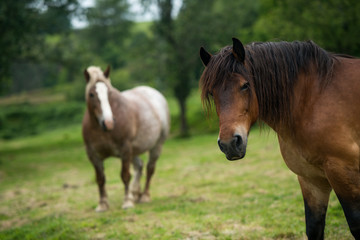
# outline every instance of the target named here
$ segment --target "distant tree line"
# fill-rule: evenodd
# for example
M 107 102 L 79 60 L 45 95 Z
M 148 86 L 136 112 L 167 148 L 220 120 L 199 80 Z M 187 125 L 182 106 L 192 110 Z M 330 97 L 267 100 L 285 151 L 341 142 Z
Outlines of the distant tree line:
M 95 0 L 95 7 L 83 9 L 77 0 L 4 0 L 0 2 L 0 95 L 6 95 L 33 89 L 51 87 L 69 84 L 73 85 L 73 92 L 69 92 L 69 97 L 83 99 L 83 87 L 82 70 L 89 65 L 97 65 L 104 67 L 109 64 L 113 68 L 112 81 L 117 88 L 124 89 L 140 84 L 147 84 L 174 95 L 178 101 L 181 111 L 180 118 L 182 135 L 189 133 L 186 117 L 186 101 L 192 89 L 197 88 L 197 83 L 203 67 L 198 56 L 199 47 L 204 46 L 212 52 L 231 43 L 231 37 L 236 36 L 245 43 L 254 41 L 305 40 L 311 39 L 324 48 L 330 51 L 360 56 L 360 1 L 356 0 L 279 0 L 183 0 L 178 15 L 174 14 L 174 0 L 139 0 L 145 8 L 151 4 L 157 6 L 158 14 L 152 23 L 135 23 L 129 11 L 129 3 L 125 0 Z M 83 29 L 75 29 L 70 25 L 73 17 L 82 17 L 87 20 L 88 26 Z

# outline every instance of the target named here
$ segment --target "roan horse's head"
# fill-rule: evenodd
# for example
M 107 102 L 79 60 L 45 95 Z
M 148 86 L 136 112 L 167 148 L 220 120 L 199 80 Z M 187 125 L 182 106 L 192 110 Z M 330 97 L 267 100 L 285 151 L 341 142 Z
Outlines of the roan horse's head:
M 100 125 L 104 131 L 111 130 L 114 128 L 114 120 L 113 115 L 109 101 L 111 85 L 109 77 L 110 71 L 109 65 L 103 73 L 99 67 L 91 66 L 84 70 L 85 79 L 87 83 L 85 93 L 87 105 L 89 111 L 94 114 Z
M 202 100 L 208 107 L 211 106 L 211 99 L 213 99 L 216 107 L 216 111 L 219 118 L 219 133 L 218 144 L 222 152 L 224 152 L 228 160 L 235 160 L 243 158 L 246 152 L 247 139 L 250 128 L 256 121 L 259 115 L 258 108 L 257 99 L 248 75 L 239 73 L 246 73 L 245 54 L 245 50 L 241 42 L 237 39 L 233 38 L 233 46 L 224 47 L 217 55 L 211 55 L 203 48 L 200 49 L 200 56 L 205 68 L 200 81 L 200 87 L 202 91 Z

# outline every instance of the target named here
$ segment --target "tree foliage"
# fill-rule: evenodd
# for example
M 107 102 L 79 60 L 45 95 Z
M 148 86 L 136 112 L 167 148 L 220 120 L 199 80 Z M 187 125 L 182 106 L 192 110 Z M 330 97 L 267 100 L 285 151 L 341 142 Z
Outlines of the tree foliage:
M 254 40 L 265 41 L 280 39 L 281 40 L 307 40 L 311 39 L 327 50 L 337 52 L 350 54 L 360 56 L 360 14 L 360 2 L 356 0 L 316 0 L 312 1 L 298 0 L 294 1 L 288 0 L 277 1 L 267 0 L 262 0 L 261 3 L 262 8 L 260 17 L 257 21 L 254 27 Z
M 0 44 L 0 94 L 25 90 L 48 86 L 41 80 L 45 78 L 49 79 L 53 78 L 52 73 L 57 64 L 48 62 L 49 55 L 46 46 L 46 37 L 51 34 L 61 34 L 68 33 L 71 29 L 71 17 L 77 13 L 79 8 L 78 0 L 64 0 L 60 1 L 52 0 L 22 0 L 16 1 L 8 0 L 0 1 L 0 29 L 1 33 Z M 35 81 L 28 81 L 29 76 Z
M 89 45 L 89 50 L 94 51 L 95 54 L 101 57 L 114 68 L 118 68 L 124 66 L 126 60 L 124 57 L 124 51 L 125 53 L 124 44 L 125 40 L 130 34 L 131 21 L 129 20 L 128 5 L 125 0 L 97 0 L 94 7 L 87 10 L 87 17 L 89 25 L 85 32 L 86 39 L 85 40 Z
M 159 19 L 155 25 L 158 38 L 160 42 L 163 42 L 163 51 L 165 55 L 163 64 L 165 68 L 165 74 L 175 97 L 178 101 L 180 107 L 181 135 L 188 136 L 188 130 L 186 114 L 186 101 L 191 91 L 197 84 L 202 66 L 198 54 L 200 46 L 211 42 L 211 48 L 216 48 L 213 46 L 220 46 L 227 42 L 233 36 L 242 31 L 249 32 L 249 28 L 255 20 L 257 15 L 257 1 L 248 2 L 243 0 L 237 1 L 208 0 L 196 1 L 184 0 L 178 16 L 175 18 L 172 13 L 174 2 L 171 0 L 158 0 L 157 3 L 159 10 Z M 242 17 L 239 17 L 238 13 L 244 13 Z

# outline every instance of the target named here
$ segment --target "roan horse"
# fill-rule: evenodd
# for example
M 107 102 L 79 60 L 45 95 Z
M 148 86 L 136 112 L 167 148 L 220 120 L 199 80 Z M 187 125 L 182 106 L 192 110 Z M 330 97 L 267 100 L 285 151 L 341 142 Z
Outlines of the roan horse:
M 288 167 L 297 175 L 302 191 L 305 208 L 306 232 L 309 239 L 324 239 L 325 218 L 330 192 L 334 190 L 341 204 L 352 234 L 356 239 L 360 239 L 360 72 L 360 60 L 350 56 L 328 53 L 311 41 L 303 42 L 277 42 L 253 43 L 245 46 L 237 39 L 233 37 L 233 45 L 224 47 L 218 54 L 212 55 L 203 48 L 200 49 L 200 56 L 205 68 L 200 80 L 201 95 L 204 106 L 210 109 L 213 98 L 219 120 L 219 132 L 218 145 L 229 161 L 244 158 L 250 128 L 258 119 L 267 124 L 276 131 L 282 155 Z
M 87 83 L 86 88 L 86 98 L 87 108 L 83 120 L 83 136 L 88 157 L 95 169 L 100 198 L 96 211 L 104 211 L 109 208 L 105 186 L 105 178 L 103 161 L 110 156 L 121 157 L 122 163 L 121 178 L 125 187 L 125 194 L 123 206 L 124 209 L 133 207 L 136 201 L 145 202 L 150 201 L 149 187 L 151 178 L 154 172 L 156 162 L 161 152 L 162 146 L 169 132 L 169 124 L 170 120 L 168 106 L 164 97 L 157 91 L 149 87 L 142 86 L 126 91 L 120 92 L 111 85 L 109 77 L 110 70 L 109 66 L 103 73 L 100 68 L 91 66 L 84 71 L 85 78 Z M 147 166 L 147 172 L 145 188 L 142 194 L 140 183 L 143 165 L 142 160 L 137 156 L 149 150 L 149 160 Z M 130 166 L 133 162 L 135 173 L 135 179 L 130 183 L 131 176 L 130 171 Z

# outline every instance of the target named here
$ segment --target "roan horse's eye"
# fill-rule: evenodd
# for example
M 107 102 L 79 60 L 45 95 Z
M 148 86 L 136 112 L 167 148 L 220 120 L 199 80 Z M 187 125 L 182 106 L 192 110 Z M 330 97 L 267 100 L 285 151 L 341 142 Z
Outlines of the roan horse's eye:
M 241 86 L 240 90 L 243 91 L 247 90 L 249 87 L 250 86 L 248 82 L 247 82 Z

